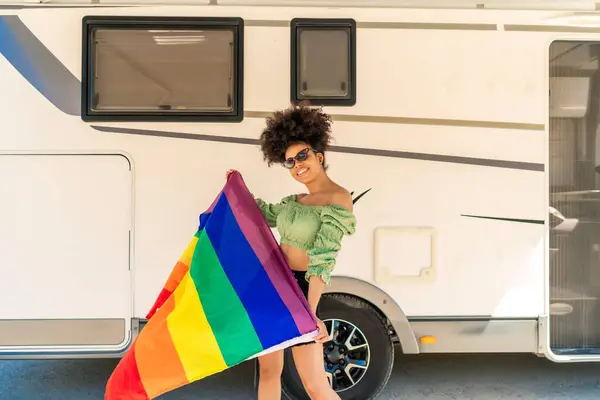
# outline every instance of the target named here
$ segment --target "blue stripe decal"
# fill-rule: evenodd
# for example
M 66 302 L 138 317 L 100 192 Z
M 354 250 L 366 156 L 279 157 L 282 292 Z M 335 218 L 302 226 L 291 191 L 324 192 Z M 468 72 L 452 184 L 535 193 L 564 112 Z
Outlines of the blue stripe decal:
M 39 76 L 30 57 L 27 55 L 26 50 L 19 42 L 9 23 L 9 17 L 4 16 L 0 18 L 0 53 L 40 92 L 44 92 L 42 79 Z
M 0 17 L 0 54 L 38 91 L 60 110 L 70 115 L 80 115 L 81 106 L 80 102 L 81 85 L 79 81 L 40 41 L 24 24 L 18 17 L 9 15 Z

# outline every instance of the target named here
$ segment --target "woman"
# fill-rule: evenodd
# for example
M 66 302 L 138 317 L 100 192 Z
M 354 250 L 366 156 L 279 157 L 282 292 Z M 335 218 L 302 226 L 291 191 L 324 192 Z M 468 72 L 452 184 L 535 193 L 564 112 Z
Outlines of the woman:
M 356 224 L 351 196 L 348 191 L 331 180 L 326 172 L 325 155 L 331 136 L 330 131 L 331 119 L 320 109 L 315 109 L 301 104 L 275 113 L 273 117 L 267 119 L 267 125 L 260 138 L 263 155 L 269 166 L 278 162 L 288 169 L 293 178 L 306 186 L 308 194 L 286 196 L 278 204 L 269 204 L 257 198 L 257 203 L 270 226 L 277 228 L 281 238 L 281 249 L 315 316 L 324 287 L 328 284 L 343 237 L 354 233 Z M 317 318 L 319 333 L 314 342 L 293 346 L 292 351 L 297 370 L 307 393 L 312 400 L 341 399 L 331 387 L 324 371 L 322 344 L 328 340 L 328 334 L 324 323 Z M 284 361 L 283 350 L 259 358 L 260 374 L 258 400 L 281 399 L 281 377 Z

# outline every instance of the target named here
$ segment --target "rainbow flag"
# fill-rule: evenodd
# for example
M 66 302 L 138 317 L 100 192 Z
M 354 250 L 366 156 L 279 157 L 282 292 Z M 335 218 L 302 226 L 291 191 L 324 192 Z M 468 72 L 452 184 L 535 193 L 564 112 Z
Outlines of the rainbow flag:
M 119 363 L 107 383 L 105 400 L 147 400 L 255 357 L 299 343 L 312 340 L 317 332 L 317 324 L 307 302 L 299 288 L 267 223 L 239 173 L 234 173 L 207 211 L 200 215 L 200 227 L 172 271 L 148 316 L 149 321 Z

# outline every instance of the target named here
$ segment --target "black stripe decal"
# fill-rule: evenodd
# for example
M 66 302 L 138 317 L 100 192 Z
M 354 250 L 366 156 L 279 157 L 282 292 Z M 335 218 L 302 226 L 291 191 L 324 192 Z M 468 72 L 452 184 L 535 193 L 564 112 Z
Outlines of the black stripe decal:
M 544 171 L 544 164 L 503 160 L 487 159 L 423 153 L 419 153 L 379 149 L 337 146 L 333 146 L 329 149 L 333 152 L 362 155 L 386 157 L 450 163 L 474 165 L 501 168 L 535 171 Z M 174 138 L 195 140 L 252 145 L 259 145 L 259 141 L 256 139 L 188 133 L 127 128 L 109 127 L 91 125 L 93 129 L 103 132 Z
M 46 8 L 51 9 L 74 9 L 85 8 L 89 9 L 102 8 L 129 8 L 137 6 L 125 5 L 101 5 L 91 3 L 87 5 L 53 5 L 49 4 L 41 5 L 0 5 L 0 10 L 11 10 L 34 9 L 42 9 Z
M 484 219 L 503 221 L 510 222 L 524 223 L 533 224 L 544 225 L 545 221 L 544 220 L 524 219 L 509 218 L 497 217 L 483 216 L 473 215 L 461 214 L 461 216 L 473 218 Z
M 355 198 L 353 200 L 353 204 L 354 204 L 361 198 L 370 191 L 373 189 L 371 188 L 369 188 L 369 189 L 365 191 L 359 195 Z M 352 193 L 351 191 L 351 196 L 355 195 L 354 194 L 354 190 Z

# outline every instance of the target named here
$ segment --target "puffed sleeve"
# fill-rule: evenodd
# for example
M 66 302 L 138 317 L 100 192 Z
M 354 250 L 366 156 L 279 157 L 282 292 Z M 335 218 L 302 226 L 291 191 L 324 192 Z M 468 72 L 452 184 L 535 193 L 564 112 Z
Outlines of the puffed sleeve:
M 288 202 L 291 196 L 287 196 L 282 199 L 279 203 L 268 203 L 259 198 L 254 198 L 257 204 L 270 227 L 275 227 L 276 225 L 277 217 L 281 211 L 285 206 Z
M 322 279 L 328 285 L 330 284 L 331 274 L 335 266 L 337 255 L 341 248 L 341 243 L 344 235 L 352 235 L 356 229 L 356 218 L 352 212 L 340 206 L 332 206 L 323 209 L 321 216 L 321 226 L 310 249 L 307 253 L 309 258 L 308 270 L 306 274 L 307 282 L 311 276 L 316 276 Z

